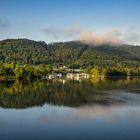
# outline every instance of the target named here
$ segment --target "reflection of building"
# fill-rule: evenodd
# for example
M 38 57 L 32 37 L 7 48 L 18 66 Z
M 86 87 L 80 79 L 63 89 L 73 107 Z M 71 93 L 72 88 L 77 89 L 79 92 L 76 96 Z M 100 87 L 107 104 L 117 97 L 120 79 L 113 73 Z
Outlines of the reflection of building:
M 66 80 L 64 79 L 58 79 L 59 82 L 63 84 L 67 83 L 66 82 Z
M 83 73 L 69 73 L 65 76 L 69 79 L 71 79 L 75 78 L 76 79 L 89 78 L 89 74 Z

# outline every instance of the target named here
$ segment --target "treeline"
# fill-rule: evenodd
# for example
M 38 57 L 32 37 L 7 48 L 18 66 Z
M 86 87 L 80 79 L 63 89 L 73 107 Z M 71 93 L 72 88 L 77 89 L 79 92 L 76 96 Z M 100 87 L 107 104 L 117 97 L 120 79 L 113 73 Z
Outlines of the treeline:
M 43 76 L 45 76 L 50 73 L 52 72 L 52 71 L 51 67 L 44 65 L 33 66 L 29 65 L 25 65 L 11 64 L 6 63 L 4 64 L 1 63 L 0 66 L 0 77 L 1 81 L 3 79 L 12 79 L 10 78 L 16 79 L 14 78 L 19 79 L 24 79 L 39 78 Z
M 94 67 L 87 71 L 94 76 L 108 76 L 106 77 L 111 76 L 140 76 L 140 68 L 139 66 L 135 67 L 120 67 L 122 66 L 118 67 L 109 67 L 101 68 L 97 66 Z
M 41 78 L 45 76 L 48 76 L 49 74 L 60 73 L 64 75 L 66 75 L 66 73 L 74 71 L 73 70 L 72 68 L 70 71 L 70 69 L 59 67 L 53 67 L 50 65 L 44 65 L 42 64 L 35 66 L 27 64 L 29 65 L 10 64 L 6 63 L 0 63 L 0 80 L 5 79 L 28 79 L 37 78 Z M 140 68 L 139 66 L 135 67 L 105 67 L 93 66 L 92 68 L 88 69 L 82 69 L 82 71 L 86 71 L 85 72 L 97 77 L 98 76 L 108 76 L 106 77 L 113 76 L 140 76 Z

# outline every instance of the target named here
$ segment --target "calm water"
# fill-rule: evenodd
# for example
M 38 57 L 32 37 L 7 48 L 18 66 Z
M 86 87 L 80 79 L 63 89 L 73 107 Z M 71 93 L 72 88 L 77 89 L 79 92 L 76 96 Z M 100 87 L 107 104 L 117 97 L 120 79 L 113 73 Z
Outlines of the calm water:
M 58 80 L 50 81 L 44 80 L 28 82 L 22 81 L 10 81 L 0 83 L 0 140 L 45 140 L 53 140 L 57 139 L 72 140 L 103 140 L 107 139 L 120 140 L 140 140 L 140 79 L 129 79 L 94 79 L 78 81 Z

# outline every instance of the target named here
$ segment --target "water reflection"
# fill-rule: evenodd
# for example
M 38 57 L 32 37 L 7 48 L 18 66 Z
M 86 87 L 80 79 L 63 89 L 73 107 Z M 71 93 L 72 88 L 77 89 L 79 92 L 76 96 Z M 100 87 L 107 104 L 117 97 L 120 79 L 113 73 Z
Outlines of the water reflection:
M 20 139 L 21 140 L 27 139 L 28 140 L 32 139 L 37 140 L 47 140 L 45 139 L 53 140 L 62 139 L 75 140 L 79 139 L 81 140 L 92 139 L 101 140 L 108 139 L 119 140 L 117 139 L 123 140 L 125 139 L 130 140 L 134 139 L 135 140 L 139 140 L 140 138 L 139 132 L 140 126 L 140 121 L 139 119 L 140 115 L 140 111 L 139 107 L 133 106 L 116 106 L 88 105 L 81 106 L 77 108 L 55 106 L 46 104 L 42 107 L 33 108 L 22 110 L 7 110 L 0 109 L 0 123 L 0 135 L 2 140 L 10 140 L 8 139 L 16 140 Z
M 98 79 L 92 78 L 94 79 L 79 81 L 72 81 L 63 79 L 48 81 L 49 80 L 29 81 L 9 81 L 1 82 L 0 85 L 0 106 L 4 108 L 24 108 L 36 106 L 42 106 L 46 103 L 48 104 L 59 105 L 77 107 L 88 104 L 94 104 L 92 103 L 107 105 L 113 105 L 113 104 L 117 105 L 129 103 L 130 104 L 139 104 L 140 83 L 140 79 L 136 78 L 130 79 L 132 78 L 122 79 L 102 79 L 96 78 Z
M 60 139 L 75 140 L 88 140 L 92 139 L 101 140 L 107 139 L 120 140 L 128 139 L 126 140 L 139 140 L 140 138 L 139 132 L 140 128 L 140 79 L 135 78 L 133 79 L 98 79 L 94 79 L 78 81 L 71 81 L 63 79 L 49 81 L 45 80 L 33 81 L 9 81 L 0 83 L 0 138 L 3 140 L 19 140 L 32 140 L 30 139 L 39 140 L 47 140 L 45 139 L 54 140 Z

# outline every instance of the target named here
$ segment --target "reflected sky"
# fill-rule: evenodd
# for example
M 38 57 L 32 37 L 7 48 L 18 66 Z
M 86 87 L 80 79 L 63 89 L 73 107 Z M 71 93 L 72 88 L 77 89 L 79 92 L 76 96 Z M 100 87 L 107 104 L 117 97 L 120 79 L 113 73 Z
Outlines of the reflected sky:
M 123 138 L 132 139 L 132 138 L 139 139 L 140 137 L 139 133 L 140 125 L 140 119 L 139 121 L 140 114 L 140 110 L 139 106 L 113 106 L 107 107 L 109 106 L 94 105 L 82 106 L 77 108 L 65 107 L 62 106 L 60 107 L 46 104 L 42 107 L 35 108 L 22 110 L 8 109 L 0 109 L 1 116 L 0 117 L 0 134 L 2 139 L 10 139 L 8 138 L 17 139 L 31 139 L 29 138 L 38 139 L 66 139 L 64 138 L 71 139 L 87 139 L 85 138 L 91 139 L 95 137 L 97 139 L 111 138 L 116 139 L 125 139 Z

